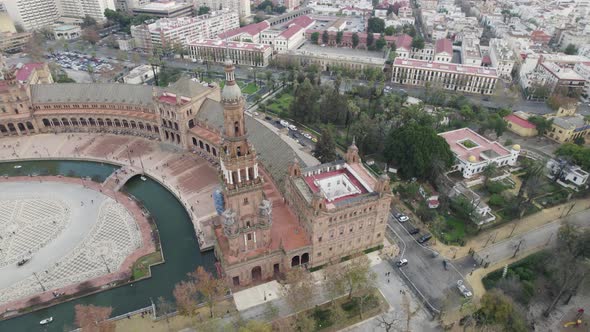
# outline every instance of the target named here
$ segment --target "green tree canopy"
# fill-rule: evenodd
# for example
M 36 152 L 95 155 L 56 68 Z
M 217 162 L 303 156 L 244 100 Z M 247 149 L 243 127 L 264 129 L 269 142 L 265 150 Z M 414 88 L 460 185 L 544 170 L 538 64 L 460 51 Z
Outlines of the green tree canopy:
M 412 43 L 412 47 L 418 49 L 423 49 L 425 45 L 424 39 L 422 37 L 416 36 L 418 37 L 414 37 Z
M 518 312 L 511 298 L 507 296 L 500 291 L 495 290 L 485 293 L 481 300 L 481 305 L 480 312 L 485 318 L 485 322 L 491 325 L 497 324 L 503 327 L 504 331 L 519 332 L 523 332 L 528 331 L 525 321 L 520 312 Z
M 321 135 L 315 147 L 314 151 L 315 155 L 321 163 L 327 163 L 335 160 L 337 156 L 335 151 L 336 147 L 331 130 L 327 128 L 325 128 L 321 131 Z
M 198 8 L 198 12 L 197 15 L 204 15 L 209 13 L 210 12 L 210 8 L 206 6 L 201 6 Z
M 382 34 L 378 40 L 377 40 L 376 44 L 376 48 L 377 50 L 381 50 L 385 47 L 386 43 L 386 41 L 383 35 Z
M 381 18 L 375 17 L 371 17 L 368 21 L 367 32 L 369 33 L 373 32 L 374 33 L 380 33 L 384 32 L 385 26 L 385 22 Z
M 359 42 L 359 37 L 357 33 L 353 33 L 352 38 L 352 44 L 353 48 L 356 48 L 358 46 Z
M 566 143 L 557 148 L 556 155 L 570 158 L 574 163 L 586 170 L 590 170 L 590 148 L 585 147 L 572 143 Z
M 395 33 L 395 28 L 392 26 L 388 26 L 388 27 L 384 29 L 384 31 L 385 35 L 389 36 L 393 36 Z
M 338 45 L 341 44 L 343 36 L 343 31 L 338 31 L 336 35 L 336 42 Z
M 549 131 L 551 129 L 553 121 L 552 119 L 548 119 L 540 116 L 532 116 L 528 118 L 528 121 L 532 123 L 536 126 L 537 131 L 539 135 L 543 135 Z
M 311 34 L 311 40 L 314 44 L 318 44 L 319 39 L 320 35 L 320 33 L 319 32 L 315 32 Z
M 434 175 L 431 171 L 436 163 L 443 171 L 447 169 L 453 164 L 454 158 L 449 146 L 445 140 L 437 134 L 433 128 L 414 123 L 410 123 L 397 129 L 391 130 L 387 139 L 384 155 L 387 161 L 397 165 L 402 177 L 407 178 L 415 177 L 424 179 Z
M 578 48 L 573 44 L 568 44 L 564 51 L 564 53 L 570 55 L 574 55 L 578 53 Z
M 372 46 L 374 41 L 374 37 L 373 33 L 369 33 L 367 34 L 366 43 L 367 47 L 368 47 Z
M 322 35 L 322 40 L 323 44 L 327 44 L 329 40 L 329 35 L 327 30 L 325 30 Z

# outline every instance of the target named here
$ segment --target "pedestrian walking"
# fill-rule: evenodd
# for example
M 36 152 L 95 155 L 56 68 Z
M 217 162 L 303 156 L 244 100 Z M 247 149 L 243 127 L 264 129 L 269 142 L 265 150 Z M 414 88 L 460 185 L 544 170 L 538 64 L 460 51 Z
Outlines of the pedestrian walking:
M 390 283 L 390 279 L 387 279 L 387 283 Z

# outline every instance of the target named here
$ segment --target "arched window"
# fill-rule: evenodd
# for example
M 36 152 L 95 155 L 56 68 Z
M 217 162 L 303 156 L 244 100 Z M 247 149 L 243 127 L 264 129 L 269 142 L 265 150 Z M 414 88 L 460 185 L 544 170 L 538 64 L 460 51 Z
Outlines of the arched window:
M 26 127 L 30 130 L 34 130 L 34 127 L 32 123 L 30 122 L 26 122 Z
M 121 127 L 121 123 L 120 123 L 119 119 L 115 119 L 114 122 L 115 126 L 117 127 Z
M 51 125 L 50 121 L 47 119 L 42 119 L 42 122 L 45 127 L 50 127 Z
M 107 118 L 106 121 L 107 126 L 113 126 L 113 124 L 110 118 Z
M 235 134 L 237 136 L 239 136 L 239 122 L 236 121 L 234 124 Z
M 129 124 L 127 120 L 122 120 L 123 126 L 123 127 L 128 128 L 129 126 Z
M 70 121 L 73 126 L 79 126 L 78 120 L 75 118 L 71 118 Z
M 104 122 L 102 118 L 98 118 L 97 121 L 99 126 L 104 126 Z
M 69 126 L 69 122 L 68 119 L 64 118 L 61 119 L 63 125 L 65 126 Z
M 93 118 L 89 118 L 89 122 L 90 126 L 96 126 L 96 123 L 94 119 Z
M 51 120 L 53 121 L 52 122 L 54 126 L 60 126 L 59 120 L 55 118 Z
M 143 123 L 142 122 L 138 122 L 139 129 L 144 130 L 144 128 L 145 128 Z
M 136 121 L 130 121 L 131 127 L 131 128 L 135 129 L 137 126 L 135 122 Z
M 86 120 L 87 119 L 81 118 L 80 117 L 80 122 L 82 126 L 87 126 L 88 124 Z

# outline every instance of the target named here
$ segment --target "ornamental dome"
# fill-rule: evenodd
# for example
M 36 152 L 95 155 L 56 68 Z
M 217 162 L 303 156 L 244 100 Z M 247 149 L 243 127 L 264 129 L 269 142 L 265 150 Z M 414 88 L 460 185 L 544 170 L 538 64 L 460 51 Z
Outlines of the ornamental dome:
M 512 148 L 512 149 L 516 151 L 520 151 L 521 150 L 521 146 L 518 144 L 514 144 Z
M 222 90 L 221 95 L 221 99 L 224 101 L 235 101 L 239 100 L 242 96 L 241 90 L 239 86 L 236 84 L 227 84 L 226 82 L 226 84 Z
M 469 162 L 475 163 L 477 160 L 477 158 L 475 156 L 471 155 L 468 157 Z

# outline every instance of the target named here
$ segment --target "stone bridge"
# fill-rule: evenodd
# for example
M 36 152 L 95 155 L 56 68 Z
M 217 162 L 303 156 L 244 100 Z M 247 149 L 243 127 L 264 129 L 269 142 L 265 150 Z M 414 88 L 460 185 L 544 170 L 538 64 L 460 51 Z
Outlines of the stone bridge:
M 128 181 L 133 177 L 137 175 L 142 175 L 145 173 L 141 169 L 130 166 L 123 166 L 111 174 L 102 184 L 102 188 L 109 189 L 115 191 L 119 191 L 125 184 Z

